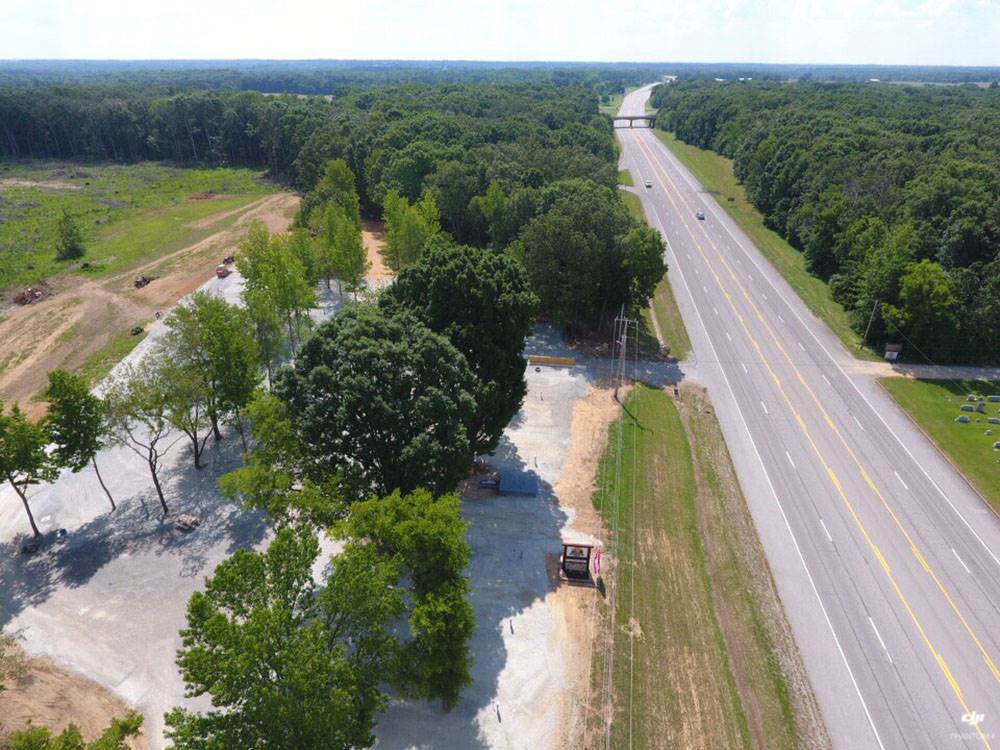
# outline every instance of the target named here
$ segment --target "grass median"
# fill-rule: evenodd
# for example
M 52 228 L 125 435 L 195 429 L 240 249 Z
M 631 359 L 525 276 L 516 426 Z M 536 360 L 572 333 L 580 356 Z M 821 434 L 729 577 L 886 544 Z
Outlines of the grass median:
M 609 730 L 612 747 L 684 748 L 794 748 L 813 740 L 826 745 L 825 732 L 779 600 L 710 403 L 694 388 L 683 388 L 677 401 L 668 392 L 639 385 L 628 395 L 625 416 L 611 428 L 598 476 L 599 489 L 594 500 L 613 536 L 607 556 L 617 562 L 608 591 L 614 607 L 614 624 L 604 649 L 597 648 L 593 677 L 594 689 L 615 706 Z
M 665 275 L 658 284 L 650 301 L 650 306 L 642 311 L 642 319 L 649 337 L 654 337 L 657 327 L 672 356 L 679 360 L 685 359 L 691 353 L 691 343 L 678 306 L 667 276 Z M 631 215 L 639 222 L 648 223 L 639 197 L 630 191 L 620 190 L 620 195 Z
M 1000 395 L 1000 383 L 980 381 L 952 381 L 924 380 L 897 377 L 880 379 L 880 383 L 906 412 L 930 437 L 939 448 L 991 504 L 1000 513 L 1000 451 L 993 450 L 993 444 L 1000 440 L 1000 424 L 990 424 L 989 418 L 1000 419 L 1000 403 L 984 402 L 985 413 L 970 412 L 970 423 L 955 422 L 956 417 L 964 413 L 959 408 L 964 404 L 976 405 L 966 400 L 969 393 L 983 396 Z
M 671 133 L 656 129 L 655 134 L 670 149 L 752 240 L 754 244 L 778 271 L 811 311 L 826 323 L 854 355 L 866 359 L 879 359 L 874 353 L 867 349 L 859 349 L 860 337 L 851 326 L 848 313 L 832 296 L 829 286 L 806 270 L 805 257 L 774 231 L 765 226 L 763 217 L 749 201 L 743 187 L 734 175 L 732 162 L 719 154 L 681 142 Z

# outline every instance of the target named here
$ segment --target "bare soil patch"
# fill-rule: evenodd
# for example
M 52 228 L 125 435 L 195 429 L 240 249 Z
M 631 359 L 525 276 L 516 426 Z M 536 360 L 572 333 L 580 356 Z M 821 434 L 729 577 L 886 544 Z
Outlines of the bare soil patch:
M 71 722 L 77 726 L 87 741 L 95 740 L 113 719 L 125 716 L 131 709 L 127 704 L 103 687 L 79 674 L 61 669 L 47 659 L 32 658 L 27 660 L 28 673 L 22 680 L 8 684 L 6 690 L 0 694 L 0 738 L 33 725 L 49 727 L 54 733 L 62 732 Z M 141 734 L 128 745 L 135 750 L 146 750 L 146 738 Z
M 28 306 L 9 306 L 0 320 L 0 341 L 5 342 L 0 358 L 0 399 L 7 403 L 18 402 L 34 417 L 44 411 L 44 405 L 31 401 L 46 384 L 48 372 L 58 367 L 75 369 L 131 327 L 152 325 L 157 311 L 164 311 L 211 278 L 220 259 L 234 250 L 252 221 L 261 220 L 271 232 L 286 231 L 299 198 L 293 194 L 281 193 L 267 196 L 234 212 L 226 212 L 226 218 L 240 214 L 233 224 L 192 245 L 141 264 L 115 276 L 94 280 L 71 276 L 50 279 L 47 283 L 53 294 Z M 132 284 L 134 277 L 141 274 L 159 277 L 145 287 L 136 290 Z M 215 223 L 225 218 L 217 215 L 209 218 Z
M 362 223 L 362 238 L 370 266 L 366 279 L 370 282 L 375 282 L 376 287 L 381 282 L 392 279 L 395 275 L 385 262 L 382 253 L 385 243 L 384 221 L 364 219 Z
M 80 190 L 83 186 L 60 180 L 32 180 L 17 178 L 4 178 L 0 180 L 0 188 L 38 188 L 54 190 Z
M 609 388 L 595 388 L 575 405 L 572 417 L 570 447 L 564 467 L 554 486 L 554 492 L 560 506 L 573 512 L 571 531 L 573 538 L 590 537 L 599 540 L 606 539 L 606 530 L 600 516 L 591 501 L 597 486 L 599 465 L 610 425 L 618 416 L 620 407 Z M 558 644 L 565 651 L 567 668 L 567 685 L 589 686 L 594 651 L 602 621 L 597 612 L 602 600 L 602 593 L 595 587 L 564 584 L 558 586 L 550 599 L 558 630 Z M 587 734 L 588 716 L 592 709 L 586 696 L 566 690 L 561 714 L 564 718 L 559 747 L 592 747 Z M 558 561 L 554 555 L 549 567 L 551 577 L 558 582 Z

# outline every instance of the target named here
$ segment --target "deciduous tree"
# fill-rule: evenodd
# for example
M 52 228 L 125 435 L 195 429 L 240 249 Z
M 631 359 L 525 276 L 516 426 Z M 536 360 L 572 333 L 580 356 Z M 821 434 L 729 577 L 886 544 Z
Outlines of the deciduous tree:
M 214 707 L 202 713 L 178 708 L 167 714 L 168 734 L 177 750 L 266 747 L 275 750 L 336 750 L 373 745 L 373 715 L 385 705 L 385 698 L 379 689 L 388 659 L 394 654 L 394 640 L 387 632 L 387 625 L 403 611 L 402 595 L 395 585 L 400 572 L 394 560 L 378 557 L 372 545 L 349 544 L 335 559 L 324 593 L 317 593 L 312 570 L 319 553 L 318 541 L 310 532 L 281 529 L 265 553 L 241 550 L 219 565 L 202 592 L 195 592 L 190 601 L 178 662 L 190 696 L 210 695 Z
M 526 392 L 524 373 L 526 364 L 523 354 L 525 339 L 531 332 L 538 299 L 532 292 L 523 266 L 511 257 L 476 248 L 460 246 L 439 237 L 432 240 L 420 260 L 402 271 L 394 283 L 380 296 L 380 305 L 387 310 L 405 308 L 431 329 L 446 336 L 465 357 L 477 379 L 475 388 L 476 412 L 471 428 L 472 449 L 479 454 L 495 448 L 503 430 L 519 408 Z
M 50 438 L 44 424 L 34 422 L 25 415 L 16 402 L 10 412 L 6 412 L 0 401 L 0 477 L 8 482 L 20 499 L 27 515 L 34 537 L 41 535 L 31 511 L 27 496 L 27 489 L 32 485 L 54 480 L 58 474 L 58 467 L 46 451 Z
M 108 728 L 94 741 L 86 742 L 77 726 L 72 723 L 58 735 L 54 735 L 48 728 L 35 726 L 25 730 L 14 732 L 7 740 L 7 746 L 12 750 L 127 750 L 131 746 L 128 740 L 138 735 L 144 719 L 139 713 L 132 713 L 124 718 L 113 720 Z
M 313 461 L 343 471 L 345 478 L 353 482 L 362 498 L 373 492 L 384 494 L 398 488 L 408 491 L 421 486 L 436 492 L 449 491 L 466 472 L 472 456 L 469 429 L 476 405 L 471 393 L 476 383 L 465 359 L 446 338 L 433 332 L 407 312 L 390 315 L 371 305 L 356 305 L 323 324 L 302 348 L 293 365 L 277 376 L 274 391 L 290 405 L 289 415 Z
M 149 360 L 144 360 L 137 365 L 128 365 L 112 382 L 106 396 L 109 422 L 115 440 L 141 457 L 149 469 L 158 498 L 165 515 L 169 513 L 159 475 L 164 454 L 171 444 L 172 426 L 169 418 L 170 406 L 169 392 L 170 384 L 164 377 L 164 371 Z
M 59 220 L 57 228 L 57 259 L 62 260 L 69 260 L 81 257 L 85 254 L 85 249 L 82 232 L 77 221 L 68 211 L 64 210 Z
M 102 489 L 110 502 L 112 511 L 116 508 L 115 502 L 100 473 L 95 457 L 103 446 L 103 439 L 109 431 L 105 403 L 91 392 L 83 378 L 59 368 L 48 374 L 49 384 L 45 394 L 49 404 L 47 423 L 55 448 L 51 455 L 57 464 L 77 473 L 90 463 L 93 468 Z

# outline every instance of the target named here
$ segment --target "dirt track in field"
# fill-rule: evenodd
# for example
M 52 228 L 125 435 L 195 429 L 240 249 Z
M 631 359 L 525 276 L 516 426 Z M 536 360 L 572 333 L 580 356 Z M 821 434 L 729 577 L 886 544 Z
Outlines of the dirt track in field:
M 225 211 L 199 221 L 199 228 L 208 228 L 218 223 L 221 229 L 197 243 L 139 265 L 121 274 L 95 280 L 69 276 L 49 280 L 47 287 L 52 293 L 40 301 L 21 307 L 12 304 L 0 312 L 0 400 L 7 404 L 18 402 L 32 416 L 38 416 L 45 407 L 32 399 L 46 385 L 48 372 L 58 367 L 77 369 L 130 327 L 155 325 L 155 312 L 165 310 L 209 279 L 220 259 L 233 251 L 252 221 L 260 220 L 273 232 L 286 231 L 299 200 L 298 196 L 288 193 L 278 193 L 266 196 L 235 211 Z M 143 289 L 133 289 L 132 280 L 139 274 L 159 277 Z M 235 215 L 235 222 L 221 227 Z

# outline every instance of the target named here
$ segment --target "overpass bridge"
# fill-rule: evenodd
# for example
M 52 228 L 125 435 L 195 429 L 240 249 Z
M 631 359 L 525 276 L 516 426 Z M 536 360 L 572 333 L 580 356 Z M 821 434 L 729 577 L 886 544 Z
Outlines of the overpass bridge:
M 652 128 L 657 114 L 657 112 L 638 115 L 617 115 L 612 118 L 615 127 L 618 127 L 618 123 L 627 121 L 629 128 L 635 127 L 635 121 L 645 122 L 647 127 Z

